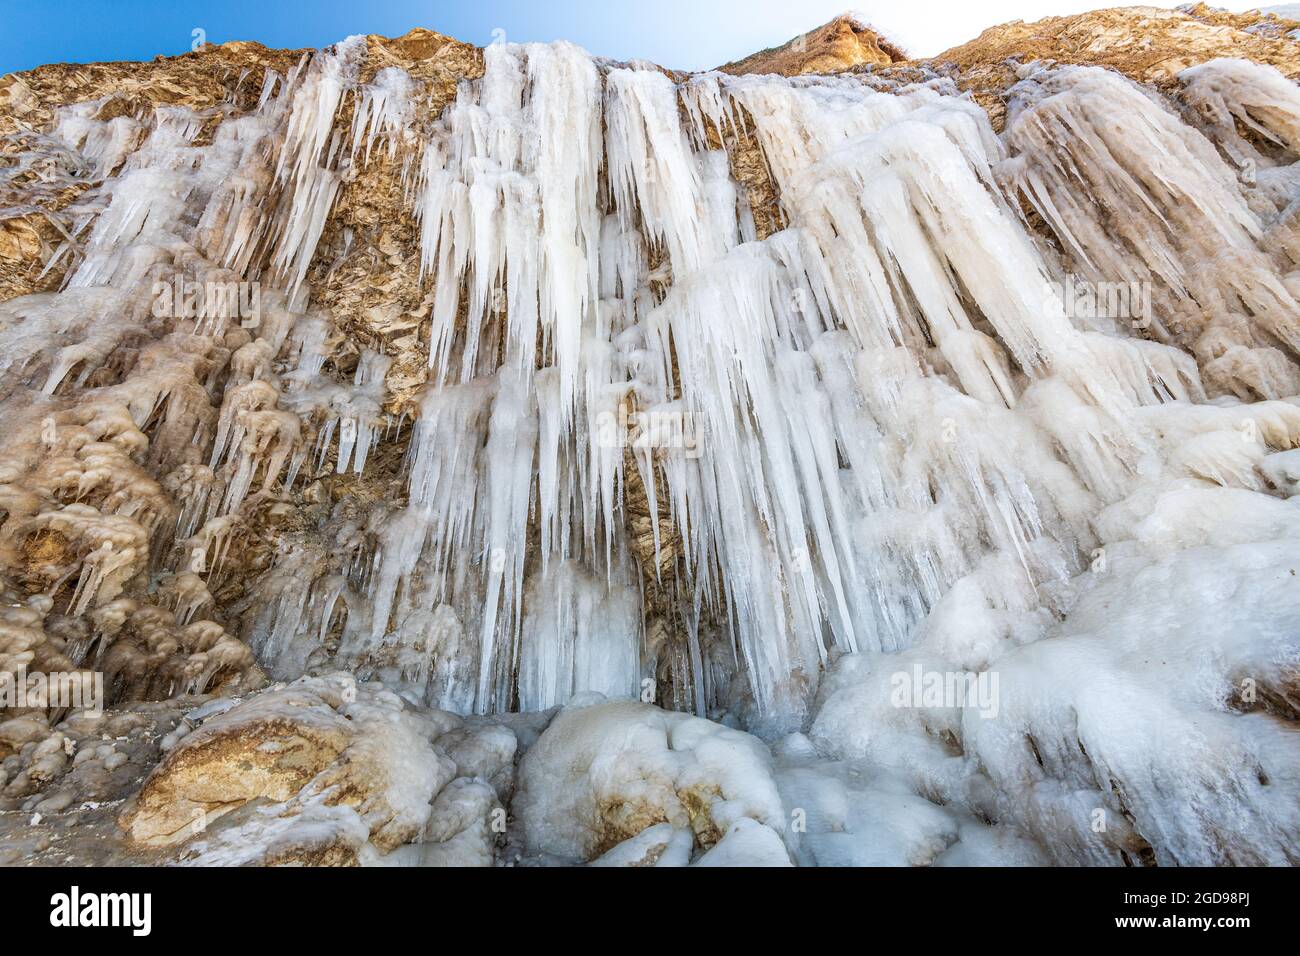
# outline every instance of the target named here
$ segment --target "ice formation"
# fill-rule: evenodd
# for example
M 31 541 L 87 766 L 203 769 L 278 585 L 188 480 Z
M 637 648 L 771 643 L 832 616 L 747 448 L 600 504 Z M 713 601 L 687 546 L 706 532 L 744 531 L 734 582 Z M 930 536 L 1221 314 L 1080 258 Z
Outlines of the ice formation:
M 1297 601 L 1300 464 L 1300 93 L 1275 70 L 1223 59 L 1185 70 L 1168 99 L 1103 68 L 1025 64 L 1000 136 L 982 109 L 943 79 L 903 86 L 846 76 L 674 76 L 646 64 L 602 61 L 569 44 L 494 44 L 440 115 L 426 110 L 423 81 L 394 66 L 368 71 L 366 39 L 354 37 L 267 78 L 255 109 L 229 116 L 172 107 L 100 121 L 93 103 L 66 107 L 29 153 L 65 156 L 62 176 L 92 181 L 56 259 L 70 265 L 63 290 L 0 302 L 0 667 L 9 672 L 105 672 L 109 703 L 266 690 L 178 735 L 123 824 L 147 846 L 189 840 L 188 858 L 206 862 L 490 863 L 503 858 L 610 865 L 1093 863 L 1295 863 L 1300 852 Z M 398 408 L 383 344 L 353 342 L 309 281 L 340 187 L 378 162 L 392 163 L 417 234 L 427 379 L 413 404 Z M 60 770 L 53 736 L 1 723 L 4 798 L 25 809 Z M 252 726 L 282 727 L 314 755 L 290 772 L 264 751 L 228 793 L 195 771 Z M 899 674 L 996 676 L 996 703 L 896 694 Z M 1126 312 L 1074 307 L 1101 287 L 1131 295 Z M 760 217 L 754 168 L 779 199 Z M 187 830 L 197 809 L 207 824 L 232 813 L 211 835 Z M 225 290 L 183 306 L 186 285 Z M 492 828 L 507 804 L 516 833 Z

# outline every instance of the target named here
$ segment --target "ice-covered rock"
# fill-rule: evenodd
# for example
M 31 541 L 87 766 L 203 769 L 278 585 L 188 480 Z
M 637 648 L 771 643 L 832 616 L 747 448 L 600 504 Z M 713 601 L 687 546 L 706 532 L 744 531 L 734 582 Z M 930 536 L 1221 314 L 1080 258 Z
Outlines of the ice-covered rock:
M 460 722 L 453 716 L 434 713 L 414 714 L 392 693 L 364 685 L 359 687 L 349 675 L 334 675 L 269 690 L 204 722 L 172 749 L 146 782 L 134 804 L 124 814 L 121 822 L 135 842 L 149 846 L 164 845 L 196 837 L 223 815 L 256 800 L 280 805 L 279 816 L 296 816 L 301 807 L 315 803 L 352 808 L 367 827 L 370 843 L 384 851 L 417 837 L 429 819 L 430 801 L 456 774 L 456 764 L 433 748 L 433 739 Z
M 741 819 L 752 820 L 780 842 L 785 823 L 783 806 L 772 775 L 768 750 L 758 739 L 709 721 L 639 703 L 593 703 L 587 698 L 562 710 L 521 760 L 517 795 L 513 805 L 528 851 L 574 862 L 592 860 L 659 824 L 669 824 L 674 831 L 692 831 L 696 846 L 712 847 Z M 653 841 L 662 837 L 665 848 L 675 845 L 678 837 L 659 828 L 605 862 L 643 857 L 654 850 Z M 736 852 L 766 854 L 770 848 L 765 837 L 740 836 Z

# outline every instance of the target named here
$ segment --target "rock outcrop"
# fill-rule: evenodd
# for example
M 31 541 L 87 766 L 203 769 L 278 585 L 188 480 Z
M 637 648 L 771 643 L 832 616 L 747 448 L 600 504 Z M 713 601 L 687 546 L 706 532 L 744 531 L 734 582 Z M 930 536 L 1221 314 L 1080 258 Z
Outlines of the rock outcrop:
M 790 76 L 814 73 L 837 73 L 864 66 L 888 65 L 907 60 L 906 54 L 897 46 L 852 14 L 845 14 L 816 29 L 801 35 L 780 46 L 767 49 L 719 67 L 720 71 L 738 75 L 771 73 Z
M 269 689 L 244 702 L 214 701 L 192 714 L 164 742 L 170 749 L 121 816 L 121 824 L 132 842 L 149 848 L 185 843 L 182 859 L 202 863 L 305 863 L 356 864 L 406 844 L 427 844 L 427 853 L 448 852 L 441 845 L 454 841 L 455 853 L 490 864 L 497 836 L 489 817 L 510 794 L 515 744 L 512 732 L 500 726 L 474 730 L 455 715 L 412 707 L 384 688 L 357 684 L 352 675 L 336 674 Z M 505 789 L 499 797 L 492 783 Z
M 1038 61 L 1103 66 L 1164 91 L 1175 87 L 1179 71 L 1219 57 L 1240 57 L 1275 67 L 1287 77 L 1300 76 L 1300 42 L 1287 34 L 1300 29 L 1300 22 L 1249 14 L 1231 14 L 1200 3 L 1173 10 L 1151 7 L 1118 7 L 1030 22 L 1017 21 L 988 28 L 976 38 L 928 60 L 935 66 L 953 65 L 959 89 L 970 91 L 979 103 L 987 109 L 996 129 L 1000 129 L 1005 115 L 1005 93 L 1015 82 L 1015 65 Z

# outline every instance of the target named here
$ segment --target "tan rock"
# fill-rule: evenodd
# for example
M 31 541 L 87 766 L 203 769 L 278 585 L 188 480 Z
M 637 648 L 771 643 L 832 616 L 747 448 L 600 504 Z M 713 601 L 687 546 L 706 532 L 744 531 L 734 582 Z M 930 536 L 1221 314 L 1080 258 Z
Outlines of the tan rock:
M 121 818 L 131 840 L 148 845 L 167 845 L 193 836 L 214 819 L 257 797 L 279 802 L 287 801 L 337 758 L 352 737 L 348 722 L 313 691 L 290 688 L 262 695 L 204 724 L 164 759 L 146 781 L 134 805 Z
M 1017 21 L 988 28 L 976 38 L 930 59 L 930 64 L 952 63 L 961 71 L 957 86 L 972 93 L 977 101 L 988 110 L 995 129 L 1001 130 L 1005 116 L 1004 92 L 1015 82 L 1014 67 L 1006 62 L 1013 57 L 1021 62 L 1048 59 L 1063 63 L 1110 67 L 1136 80 L 1163 88 L 1172 87 L 1178 70 L 1219 57 L 1241 57 L 1272 65 L 1289 77 L 1300 75 L 1300 43 L 1275 35 L 1246 31 L 1263 19 L 1262 13 L 1236 15 L 1212 11 L 1201 3 L 1191 13 L 1141 6 L 1104 9 L 1063 17 L 1051 17 L 1029 23 Z M 1280 28 L 1300 28 L 1300 24 L 1275 19 Z
M 350 861 L 357 841 L 348 836 L 360 822 L 374 848 L 382 853 L 419 837 L 429 819 L 431 799 L 458 773 L 455 762 L 433 748 L 432 740 L 459 725 L 459 718 L 439 712 L 413 712 L 393 693 L 357 683 L 350 675 L 336 674 L 272 688 L 210 719 L 181 742 L 156 768 L 118 820 L 134 844 L 165 846 L 200 837 L 219 817 L 246 806 L 239 827 L 245 836 L 236 842 L 272 849 L 271 835 L 276 836 L 275 855 L 280 862 L 302 856 L 301 862 Z M 333 821 L 334 827 L 284 823 L 302 815 Z
M 776 73 L 788 76 L 812 73 L 840 72 L 865 64 L 884 65 L 905 60 L 906 56 L 901 49 L 848 13 L 814 30 L 799 36 L 780 46 L 761 51 L 718 68 L 724 72 L 735 74 L 758 73 Z

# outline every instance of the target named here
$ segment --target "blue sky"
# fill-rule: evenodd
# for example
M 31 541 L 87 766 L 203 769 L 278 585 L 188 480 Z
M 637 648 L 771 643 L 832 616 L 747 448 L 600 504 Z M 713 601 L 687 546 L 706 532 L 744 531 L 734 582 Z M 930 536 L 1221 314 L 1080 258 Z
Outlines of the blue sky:
M 851 8 L 916 55 L 932 55 L 977 35 L 982 28 L 1013 19 L 1032 19 L 1117 4 L 1123 0 L 833 0 L 573 0 L 566 2 L 523 0 L 302 0 L 296 3 L 261 0 L 198 2 L 147 0 L 0 0 L 0 74 L 48 63 L 151 58 L 158 53 L 172 55 L 190 50 L 194 29 L 204 29 L 208 43 L 250 38 L 274 47 L 322 47 L 353 33 L 396 35 L 421 25 L 482 46 L 499 34 L 509 41 L 569 39 L 596 53 L 621 59 L 642 58 L 680 69 L 704 69 L 783 42 Z M 1245 8 L 1244 2 L 1229 2 L 1233 8 Z

